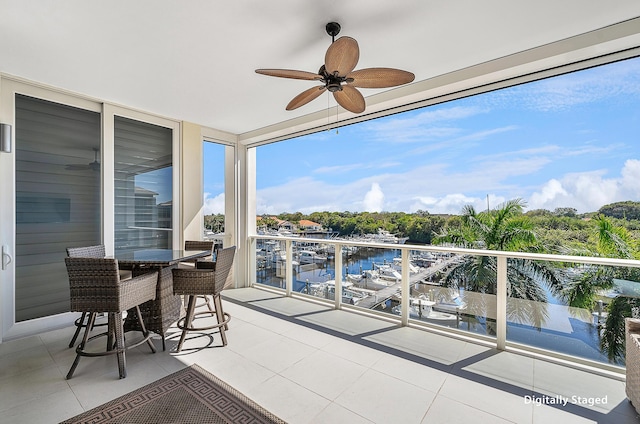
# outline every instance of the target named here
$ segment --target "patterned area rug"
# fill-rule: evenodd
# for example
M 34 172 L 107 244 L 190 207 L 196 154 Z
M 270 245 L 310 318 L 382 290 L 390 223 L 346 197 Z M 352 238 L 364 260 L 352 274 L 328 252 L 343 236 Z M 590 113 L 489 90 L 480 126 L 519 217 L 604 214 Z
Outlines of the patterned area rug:
M 120 423 L 124 424 L 175 423 L 256 423 L 286 423 L 230 386 L 197 365 L 193 365 L 157 381 L 63 422 L 63 423 Z

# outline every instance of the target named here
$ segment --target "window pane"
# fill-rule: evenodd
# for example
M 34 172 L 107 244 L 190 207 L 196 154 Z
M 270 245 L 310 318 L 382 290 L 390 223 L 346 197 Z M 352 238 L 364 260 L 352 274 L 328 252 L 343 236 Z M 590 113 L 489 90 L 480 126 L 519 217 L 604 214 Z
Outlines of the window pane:
M 114 149 L 115 163 L 115 250 L 130 250 L 144 248 L 172 248 L 172 129 L 121 117 L 115 117 L 115 145 Z
M 226 146 L 212 142 L 203 142 L 204 196 L 204 221 L 203 225 L 204 231 L 204 239 L 222 242 L 222 235 L 225 231 L 225 158 L 225 152 Z
M 69 311 L 69 286 L 64 260 L 67 247 L 94 245 L 101 243 L 101 197 L 99 151 L 101 140 L 100 113 L 84 110 L 16 94 L 16 304 L 16 321 L 23 321 Z

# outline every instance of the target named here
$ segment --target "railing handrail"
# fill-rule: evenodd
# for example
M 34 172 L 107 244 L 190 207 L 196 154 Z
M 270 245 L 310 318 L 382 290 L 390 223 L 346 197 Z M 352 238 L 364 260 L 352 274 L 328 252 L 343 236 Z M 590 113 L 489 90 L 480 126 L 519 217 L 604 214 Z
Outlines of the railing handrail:
M 266 235 L 253 235 L 249 238 L 259 239 L 278 240 L 295 242 L 318 243 L 348 245 L 352 246 L 404 250 L 415 250 L 431 252 L 442 252 L 468 255 L 501 257 L 569 263 L 576 263 L 593 264 L 609 266 L 622 266 L 640 268 L 640 260 L 586 256 L 564 255 L 541 253 L 520 252 L 508 251 L 500 251 L 484 249 L 474 249 L 444 246 L 432 245 L 398 244 L 374 242 L 353 241 L 341 239 L 325 239 Z

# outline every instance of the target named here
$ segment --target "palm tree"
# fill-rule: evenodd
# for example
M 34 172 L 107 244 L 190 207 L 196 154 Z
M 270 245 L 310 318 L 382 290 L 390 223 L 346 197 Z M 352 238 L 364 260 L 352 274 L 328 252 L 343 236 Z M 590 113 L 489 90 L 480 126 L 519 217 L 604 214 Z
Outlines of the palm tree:
M 628 268 L 605 266 L 592 266 L 582 273 L 579 278 L 569 283 L 562 296 L 567 303 L 571 306 L 588 309 L 593 312 L 598 292 L 604 289 L 611 289 L 614 285 L 613 279 L 632 280 L 636 281 L 640 280 L 640 270 L 636 268 Z M 612 299 L 607 308 L 607 317 L 601 333 L 600 346 L 602 352 L 606 353 L 609 361 L 613 363 L 621 361 L 625 354 L 625 336 L 624 319 L 633 315 L 633 310 L 640 308 L 640 299 L 619 295 Z M 587 253 L 593 256 L 627 259 L 632 259 L 639 254 L 626 228 L 614 225 L 611 219 L 603 215 L 599 215 L 592 220 L 596 223 L 595 233 L 596 239 L 596 250 Z
M 451 228 L 446 228 L 434 238 L 435 244 L 451 243 L 460 247 L 507 251 L 531 251 L 538 250 L 538 241 L 531 222 L 521 213 L 526 204 L 522 199 L 514 199 L 503 203 L 493 210 L 478 212 L 469 204 L 463 208 L 460 226 Z M 512 258 L 508 262 L 507 274 L 508 278 L 507 295 L 512 298 L 526 300 L 508 302 L 507 318 L 513 322 L 530 323 L 539 329 L 547 317 L 546 307 L 547 295 L 545 288 L 554 293 L 561 293 L 564 284 L 552 267 L 544 262 Z M 495 295 L 497 286 L 497 262 L 494 256 L 465 255 L 447 269 L 441 281 L 443 285 L 478 293 Z M 471 306 L 477 306 L 476 311 L 483 311 L 486 305 L 471 305 L 467 302 L 469 309 L 474 310 Z

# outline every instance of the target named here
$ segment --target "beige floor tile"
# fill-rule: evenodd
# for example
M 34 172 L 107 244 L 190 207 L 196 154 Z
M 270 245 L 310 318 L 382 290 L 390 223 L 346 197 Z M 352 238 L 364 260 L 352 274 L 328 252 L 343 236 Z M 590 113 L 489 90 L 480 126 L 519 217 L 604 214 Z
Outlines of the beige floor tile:
M 356 382 L 368 368 L 366 368 L 353 362 L 324 351 L 316 351 L 293 365 L 282 372 L 281 375 L 310 390 L 331 400 L 335 400 L 341 393 Z
M 382 373 L 369 369 L 358 381 L 344 391 L 335 402 L 359 415 L 377 423 L 419 423 L 427 412 L 435 397 L 435 393 L 423 389 Z
M 496 415 L 485 412 L 444 396 L 437 396 L 423 420 L 422 424 L 507 424 L 511 422 L 503 419 Z M 548 421 L 547 424 L 553 423 L 557 421 Z

